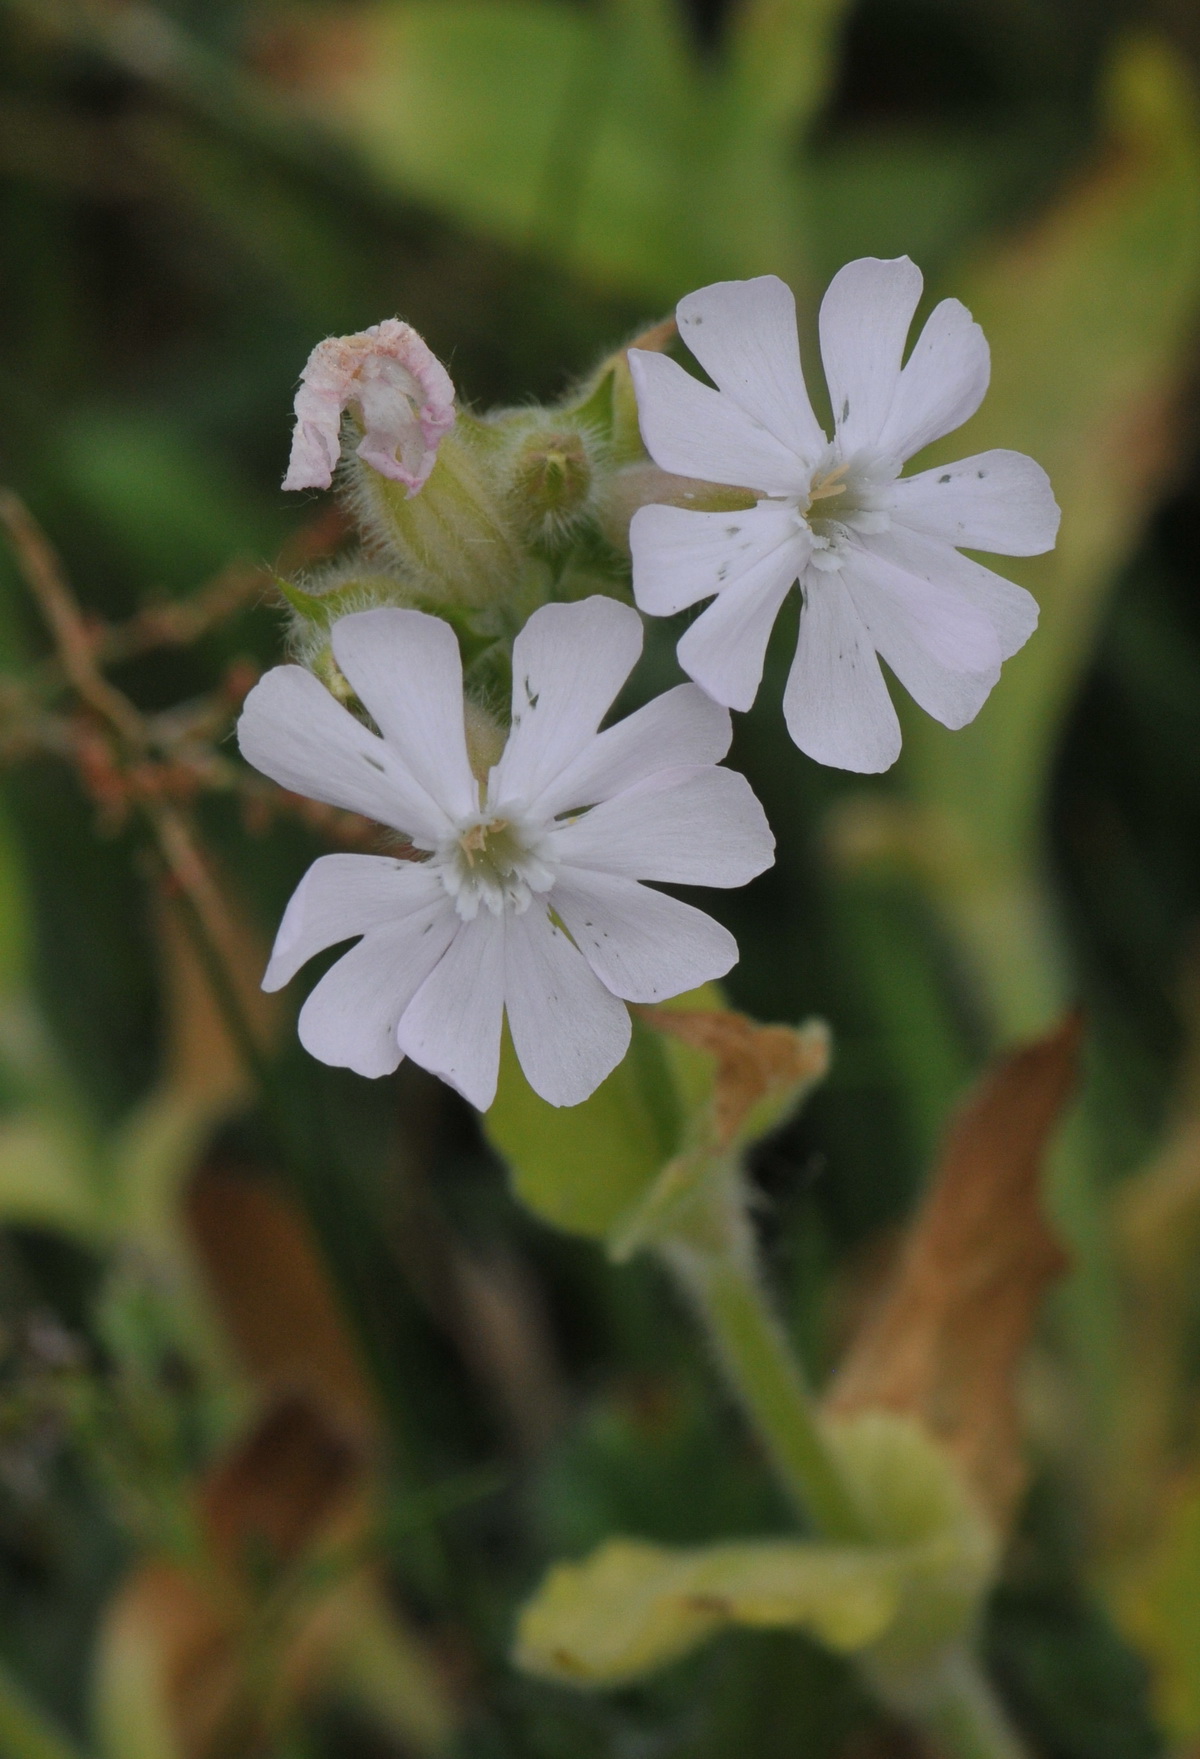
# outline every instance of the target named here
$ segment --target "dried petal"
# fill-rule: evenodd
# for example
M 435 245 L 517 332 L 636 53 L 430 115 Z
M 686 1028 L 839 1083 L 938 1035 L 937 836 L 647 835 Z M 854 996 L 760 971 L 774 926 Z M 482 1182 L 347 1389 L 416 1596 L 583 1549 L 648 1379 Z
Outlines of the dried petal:
M 433 469 L 439 442 L 455 423 L 454 386 L 447 372 L 415 330 L 400 320 L 390 319 L 352 336 L 327 339 L 315 347 L 303 372 L 295 403 L 296 422 L 289 468 L 282 487 L 288 490 L 329 487 L 341 450 L 340 428 L 343 411 L 352 410 L 365 431 L 356 452 L 384 476 L 408 486 L 410 495 L 420 491 Z

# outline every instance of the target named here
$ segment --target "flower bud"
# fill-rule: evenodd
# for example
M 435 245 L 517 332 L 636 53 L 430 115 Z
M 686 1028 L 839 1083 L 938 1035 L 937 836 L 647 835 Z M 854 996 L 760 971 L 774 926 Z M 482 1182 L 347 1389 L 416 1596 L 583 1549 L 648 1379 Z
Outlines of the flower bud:
M 408 495 L 392 480 L 352 459 L 349 481 L 352 508 L 364 532 L 413 584 L 426 605 L 479 609 L 510 597 L 526 563 L 498 479 L 494 440 L 486 424 L 461 416 L 454 430 L 441 443 L 435 465 L 420 495 Z
M 593 466 L 584 436 L 579 430 L 565 427 L 540 430 L 527 436 L 513 462 L 509 493 L 515 517 L 524 531 L 534 538 L 550 538 L 568 527 L 587 507 L 593 484 Z

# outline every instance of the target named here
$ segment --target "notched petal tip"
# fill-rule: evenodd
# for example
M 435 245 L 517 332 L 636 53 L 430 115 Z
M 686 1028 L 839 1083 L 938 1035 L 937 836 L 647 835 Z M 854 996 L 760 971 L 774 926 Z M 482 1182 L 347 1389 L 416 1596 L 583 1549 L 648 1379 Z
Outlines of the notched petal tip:
M 357 334 L 324 340 L 311 352 L 295 400 L 296 423 L 288 470 L 282 486 L 287 490 L 329 487 L 341 452 L 340 424 L 343 412 L 352 409 L 364 430 L 357 454 L 383 475 L 406 486 L 412 495 L 421 490 L 433 468 L 439 443 L 456 419 L 454 386 L 446 370 L 414 328 L 397 319 L 388 319 Z

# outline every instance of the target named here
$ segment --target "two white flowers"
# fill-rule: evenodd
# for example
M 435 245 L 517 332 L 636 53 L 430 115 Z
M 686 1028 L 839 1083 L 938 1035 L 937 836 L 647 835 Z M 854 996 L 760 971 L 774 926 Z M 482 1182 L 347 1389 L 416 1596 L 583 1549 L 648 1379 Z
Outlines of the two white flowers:
M 300 666 L 272 670 L 249 696 L 238 733 L 247 760 L 289 789 L 369 816 L 406 839 L 399 856 L 327 855 L 313 864 L 287 908 L 263 986 L 277 989 L 318 951 L 361 937 L 315 986 L 300 1014 L 300 1038 L 316 1058 L 378 1077 L 410 1055 L 485 1110 L 495 1095 L 504 1015 L 530 1085 L 556 1106 L 583 1101 L 624 1056 L 631 1030 L 625 1002 L 655 1002 L 728 972 L 738 956 L 735 940 L 708 916 L 642 882 L 740 886 L 771 864 L 774 838 L 747 782 L 719 765 L 731 741 L 728 707 L 748 709 L 759 687 L 771 625 L 793 583 L 802 591 L 799 642 L 783 702 L 791 737 L 816 760 L 857 771 L 884 770 L 898 755 L 901 734 L 877 655 L 927 711 L 951 728 L 970 721 L 1038 618 L 1031 595 L 959 553 L 958 546 L 1029 555 L 1052 546 L 1059 516 L 1046 476 L 1032 460 L 1001 450 L 902 479 L 903 462 L 972 415 L 987 387 L 990 360 L 980 329 L 956 300 L 937 306 L 905 364 L 902 358 L 922 279 L 909 260 L 862 259 L 840 271 L 821 306 L 821 345 L 835 424 L 831 442 L 817 425 L 802 377 L 793 296 L 777 277 L 716 284 L 680 302 L 679 329 L 716 390 L 661 355 L 629 352 L 645 446 L 664 471 L 752 491 L 756 504 L 742 513 L 708 513 L 650 504 L 634 514 L 630 535 L 637 606 L 659 616 L 713 598 L 679 641 L 678 659 L 692 679 L 603 732 L 599 726 L 642 650 L 638 613 L 609 598 L 542 606 L 514 642 L 511 734 L 499 762 L 477 777 L 468 758 L 458 640 L 446 622 L 414 610 L 383 608 L 341 618 L 332 631 L 336 661 L 382 737 L 371 732 Z M 321 344 L 304 374 L 288 486 L 325 486 L 340 456 L 342 410 L 358 416 L 364 460 L 419 493 L 454 417 L 452 384 L 416 333 L 392 320 L 359 337 Z

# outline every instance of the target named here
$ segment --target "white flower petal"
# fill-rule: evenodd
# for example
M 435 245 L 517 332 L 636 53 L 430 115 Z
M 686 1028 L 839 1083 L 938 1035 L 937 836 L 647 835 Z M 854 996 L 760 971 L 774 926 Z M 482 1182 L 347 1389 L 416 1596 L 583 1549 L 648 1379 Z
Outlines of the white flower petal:
M 923 284 L 921 272 L 907 257 L 889 260 L 867 257 L 846 264 L 832 280 L 821 304 L 819 321 L 821 350 L 840 450 L 844 458 L 861 449 L 885 450 L 880 441 L 899 382 L 904 347 Z
M 654 1003 L 725 975 L 737 961 L 738 949 L 734 937 L 711 917 L 685 903 L 626 878 L 568 867 L 561 870 L 550 901 L 597 977 L 616 995 L 633 1002 Z
M 876 649 L 919 705 L 946 727 L 958 728 L 973 720 L 1000 675 L 1000 655 L 996 635 L 986 614 L 955 591 L 908 573 L 864 546 L 850 553 L 842 570 L 843 580 Z
M 910 528 L 951 545 L 1009 555 L 1038 555 L 1053 548 L 1061 516 L 1047 474 L 1033 459 L 1014 451 L 996 449 L 895 481 L 892 487 L 891 517 Z
M 729 586 L 786 543 L 796 549 L 795 578 L 807 559 L 810 538 L 791 508 L 761 502 L 752 509 L 726 513 L 705 513 L 664 505 L 645 505 L 635 513 L 630 526 L 634 595 L 639 608 L 650 615 L 668 616 Z
M 717 766 L 694 766 L 662 771 L 551 833 L 550 844 L 556 858 L 576 868 L 592 869 L 636 879 L 727 887 L 741 886 L 773 863 L 774 840 L 761 806 L 743 775 Z
M 470 922 L 462 923 L 444 955 L 418 991 L 400 1020 L 398 1034 L 399 1048 L 421 1066 L 450 1083 L 478 1110 L 486 1110 L 494 1098 L 498 1074 L 505 982 L 505 918 L 482 908 Z
M 989 620 L 997 638 L 1001 661 L 1010 657 L 1022 647 L 1037 626 L 1039 615 L 1038 603 L 1029 592 L 944 543 L 893 523 L 891 530 L 870 539 L 870 548 L 921 580 L 956 593 Z
M 330 1065 L 347 1067 L 368 1078 L 379 1077 L 397 1068 L 403 1053 L 397 1041 L 397 1025 L 411 999 L 462 928 L 452 904 L 443 891 L 441 897 L 395 923 L 373 929 L 326 973 L 307 998 L 299 1016 L 298 1031 L 302 1044 L 315 1058 Z
M 900 754 L 901 740 L 899 723 L 869 637 L 838 573 L 810 573 L 805 582 L 805 602 L 801 613 L 798 646 L 784 694 L 785 721 L 796 745 L 816 762 L 860 773 L 877 773 L 888 769 Z
M 383 734 L 427 792 L 451 817 L 465 817 L 479 809 L 478 786 L 471 772 L 465 737 L 461 656 L 455 634 L 444 620 L 413 609 L 385 607 L 343 616 L 332 625 L 332 645 L 336 661 Z
M 572 764 L 532 803 L 531 812 L 548 819 L 573 808 L 577 810 L 614 796 L 662 769 L 681 765 L 716 763 L 727 754 L 733 733 L 729 713 L 695 684 L 678 685 L 596 736 Z
M 723 589 L 681 638 L 676 651 L 681 667 L 715 699 L 743 712 L 753 704 L 761 679 L 769 637 L 783 600 L 803 569 L 811 548 L 806 535 L 779 547 L 741 577 Z
M 585 750 L 641 653 L 644 632 L 636 610 L 613 599 L 596 596 L 575 603 L 546 605 L 535 611 L 516 638 L 513 651 L 512 729 L 504 754 L 492 774 L 492 799 L 499 802 L 512 798 L 534 799 Z
M 506 924 L 505 959 L 505 998 L 514 1048 L 530 1086 L 547 1102 L 560 1107 L 583 1102 L 622 1059 L 630 1042 L 631 1027 L 627 1009 L 601 982 L 564 933 L 551 922 L 545 910 L 536 905 L 519 915 L 509 915 Z
M 641 432 L 650 455 L 661 468 L 679 475 L 736 486 L 747 486 L 770 494 L 795 494 L 805 486 L 808 471 L 799 458 L 729 398 L 701 383 L 675 362 L 659 354 L 630 348 L 628 358 L 637 397 Z
M 747 280 L 719 282 L 686 296 L 676 307 L 680 336 L 719 389 L 791 451 L 813 464 L 828 443 L 813 414 L 801 367 L 794 295 L 778 276 L 768 275 Z
M 939 437 L 956 429 L 978 410 L 990 380 L 990 353 L 981 329 L 960 301 L 949 299 L 939 303 L 927 321 L 902 372 L 886 420 L 878 436 L 879 450 L 904 461 Z
M 319 951 L 444 901 L 447 895 L 439 877 L 427 865 L 381 856 L 341 853 L 321 857 L 312 864 L 294 892 L 281 921 L 262 986 L 268 993 L 280 989 Z
M 367 730 L 308 672 L 299 666 L 283 666 L 269 671 L 249 693 L 237 729 L 240 749 L 248 762 L 288 790 L 363 815 L 393 827 L 432 847 L 452 830 L 449 819 L 386 743 Z

